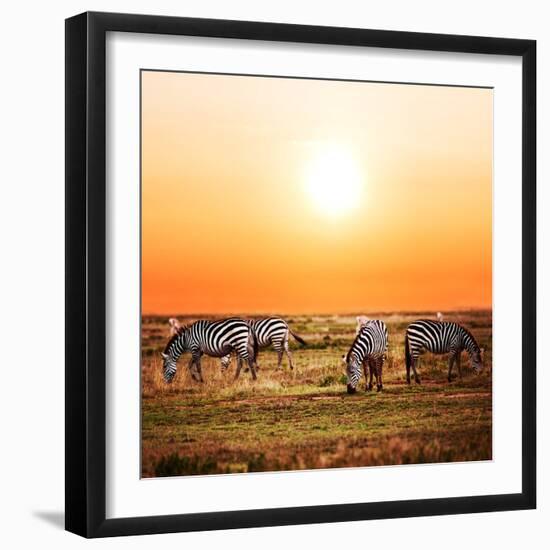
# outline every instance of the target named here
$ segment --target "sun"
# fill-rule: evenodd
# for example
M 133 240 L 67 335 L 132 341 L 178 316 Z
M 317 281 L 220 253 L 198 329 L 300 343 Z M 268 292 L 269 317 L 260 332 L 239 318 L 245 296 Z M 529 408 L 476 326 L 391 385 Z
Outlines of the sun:
M 338 217 L 358 207 L 361 199 L 363 184 L 363 178 L 358 165 L 351 152 L 343 147 L 330 146 L 317 151 L 309 161 L 306 171 L 306 190 L 316 209 L 321 213 L 331 217 Z

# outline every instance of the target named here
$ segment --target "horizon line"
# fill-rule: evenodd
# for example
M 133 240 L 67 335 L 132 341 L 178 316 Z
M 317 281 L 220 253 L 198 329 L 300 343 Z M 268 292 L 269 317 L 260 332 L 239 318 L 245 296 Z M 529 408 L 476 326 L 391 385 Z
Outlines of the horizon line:
M 141 316 L 157 317 L 184 316 L 233 316 L 237 315 L 250 316 L 269 316 L 276 315 L 280 316 L 284 315 L 291 316 L 328 316 L 332 315 L 343 316 L 353 316 L 365 314 L 397 314 L 438 312 L 443 313 L 451 313 L 471 311 L 493 311 L 493 306 L 467 306 L 448 309 L 419 308 L 411 309 L 394 310 L 388 309 L 362 310 L 348 311 L 314 312 L 310 311 L 302 312 L 284 312 L 272 311 L 268 312 L 240 311 L 206 312 L 172 312 L 168 313 L 150 312 L 141 312 Z

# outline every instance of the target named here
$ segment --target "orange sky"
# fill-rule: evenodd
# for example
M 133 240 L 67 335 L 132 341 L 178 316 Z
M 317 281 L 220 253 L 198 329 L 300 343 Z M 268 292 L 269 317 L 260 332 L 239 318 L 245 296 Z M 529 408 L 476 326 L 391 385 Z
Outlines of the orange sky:
M 316 313 L 490 307 L 492 302 L 492 90 L 480 89 L 176 73 L 142 72 L 142 313 Z M 338 211 L 336 205 L 349 187 L 349 177 L 339 164 L 325 176 L 312 168 L 321 164 L 329 151 L 341 152 L 352 165 L 358 192 L 353 209 Z M 328 195 L 328 206 L 318 207 L 316 177 Z

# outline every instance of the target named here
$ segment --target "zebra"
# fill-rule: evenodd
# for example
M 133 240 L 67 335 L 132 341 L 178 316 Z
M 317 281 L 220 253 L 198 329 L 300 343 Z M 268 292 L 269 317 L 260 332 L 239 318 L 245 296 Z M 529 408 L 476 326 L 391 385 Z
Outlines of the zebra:
M 235 317 L 216 321 L 200 320 L 195 322 L 188 326 L 180 327 L 170 339 L 162 353 L 163 363 L 163 374 L 165 382 L 171 383 L 176 373 L 178 360 L 185 351 L 191 351 L 191 359 L 188 366 L 194 380 L 204 382 L 202 375 L 200 361 L 203 354 L 215 357 L 222 357 L 234 350 L 238 357 L 238 365 L 235 377 L 236 380 L 239 376 L 243 361 L 247 361 L 253 380 L 257 380 L 255 362 L 258 348 L 256 339 L 249 325 L 243 320 Z M 173 329 L 173 322 L 169 323 Z
M 293 359 L 289 347 L 289 335 L 291 335 L 303 346 L 307 345 L 306 341 L 290 329 L 286 321 L 279 317 L 266 317 L 268 318 L 255 319 L 246 321 L 250 326 L 257 340 L 259 350 L 267 347 L 271 345 L 278 355 L 278 362 L 277 369 L 281 368 L 283 353 L 284 351 L 288 358 L 290 369 L 294 369 Z M 231 353 L 221 358 L 221 365 L 222 371 L 227 370 L 230 365 L 231 359 Z
M 458 368 L 459 376 L 462 380 L 461 362 L 461 352 L 464 350 L 468 352 L 471 364 L 476 374 L 483 369 L 482 350 L 469 330 L 455 322 L 445 322 L 423 319 L 411 323 L 406 330 L 405 343 L 405 356 L 407 383 L 410 384 L 410 369 L 412 368 L 417 385 L 421 383 L 416 368 L 418 357 L 426 351 L 437 354 L 449 353 L 448 374 L 448 380 L 450 383 L 453 365 L 456 361 Z
M 382 370 L 383 364 L 386 358 L 386 353 L 388 345 L 388 333 L 387 328 L 384 322 L 380 320 L 370 320 L 362 325 L 360 330 L 348 352 L 343 358 L 346 364 L 347 384 L 347 392 L 351 394 L 355 393 L 357 385 L 361 375 L 361 365 L 363 368 L 366 380 L 367 378 L 367 366 L 369 367 L 370 375 L 369 381 L 366 387 L 366 391 L 372 390 L 373 373 L 376 377 L 377 391 L 381 391 L 383 387 L 382 378 Z

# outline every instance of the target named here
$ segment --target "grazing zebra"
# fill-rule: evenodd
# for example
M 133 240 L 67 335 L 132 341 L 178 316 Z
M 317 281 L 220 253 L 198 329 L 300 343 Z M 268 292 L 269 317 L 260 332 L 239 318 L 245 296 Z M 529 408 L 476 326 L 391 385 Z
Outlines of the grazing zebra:
M 215 357 L 222 357 L 233 351 L 237 352 L 238 360 L 238 366 L 235 378 L 239 376 L 243 360 L 247 362 L 253 379 L 256 380 L 255 362 L 257 351 L 257 341 L 249 325 L 244 320 L 236 318 L 215 321 L 199 320 L 188 326 L 179 328 L 169 341 L 162 354 L 163 362 L 163 375 L 166 382 L 170 383 L 176 374 L 178 358 L 186 351 L 191 351 L 191 359 L 188 366 L 193 378 L 198 381 L 203 382 L 200 360 L 203 354 Z
M 250 326 L 257 340 L 259 349 L 267 347 L 271 345 L 278 355 L 278 370 L 281 366 L 284 351 L 288 358 L 290 369 L 294 368 L 292 356 L 289 347 L 289 335 L 291 335 L 302 345 L 308 344 L 290 329 L 286 321 L 278 317 L 268 317 L 259 319 L 246 321 Z M 222 371 L 225 371 L 230 365 L 231 359 L 231 355 L 229 354 L 221 358 L 221 363 Z
M 362 366 L 367 380 L 367 366 L 369 367 L 370 375 L 369 381 L 366 387 L 367 391 L 372 389 L 373 373 L 376 377 L 377 391 L 381 390 L 383 386 L 382 379 L 382 368 L 385 360 L 388 343 L 388 333 L 385 323 L 379 320 L 370 320 L 365 324 L 363 324 L 359 333 L 356 337 L 346 356 L 343 358 L 346 364 L 347 380 L 347 392 L 350 394 L 355 393 L 358 382 L 361 375 L 361 368 Z
M 461 364 L 461 352 L 464 350 L 468 352 L 473 369 L 477 373 L 483 368 L 482 355 L 483 351 L 479 346 L 471 333 L 465 328 L 455 322 L 442 322 L 431 320 L 419 320 L 410 324 L 407 329 L 405 339 L 405 352 L 407 381 L 410 385 L 410 370 L 412 366 L 416 383 L 420 385 L 420 379 L 416 370 L 416 364 L 419 356 L 426 351 L 437 354 L 449 353 L 449 361 L 448 380 L 450 383 L 453 364 L 457 363 L 460 380 L 462 379 Z

